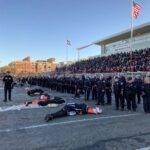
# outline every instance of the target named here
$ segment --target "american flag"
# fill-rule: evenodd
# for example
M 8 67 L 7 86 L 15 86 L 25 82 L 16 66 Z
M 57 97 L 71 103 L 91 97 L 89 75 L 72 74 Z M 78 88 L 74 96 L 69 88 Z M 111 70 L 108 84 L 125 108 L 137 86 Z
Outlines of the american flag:
M 133 9 L 132 7 L 133 11 L 133 14 L 132 14 L 134 18 L 134 19 L 138 19 L 137 18 L 139 15 L 141 10 L 141 6 L 137 3 L 133 2 Z

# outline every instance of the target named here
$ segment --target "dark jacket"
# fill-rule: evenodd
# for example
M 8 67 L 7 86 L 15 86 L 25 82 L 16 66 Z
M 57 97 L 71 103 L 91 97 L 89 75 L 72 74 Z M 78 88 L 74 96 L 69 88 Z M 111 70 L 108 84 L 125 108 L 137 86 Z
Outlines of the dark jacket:
M 13 79 L 14 78 L 10 75 L 5 75 L 3 79 L 3 81 L 5 85 L 5 87 L 10 88 L 12 87 Z

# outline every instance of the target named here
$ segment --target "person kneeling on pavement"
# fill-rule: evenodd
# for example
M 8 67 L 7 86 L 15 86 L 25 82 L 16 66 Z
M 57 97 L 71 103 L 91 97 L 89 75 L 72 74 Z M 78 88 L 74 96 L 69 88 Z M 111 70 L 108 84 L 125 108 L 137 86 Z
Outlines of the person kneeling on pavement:
M 61 104 L 65 103 L 65 100 L 60 97 L 54 97 L 50 95 L 46 94 L 42 94 L 39 98 L 40 99 L 35 99 L 31 101 L 25 102 L 25 105 L 28 106 L 31 104 L 37 104 L 41 106 L 46 106 L 50 104 Z
M 95 107 L 87 106 L 86 104 L 82 103 L 79 104 L 75 103 L 69 103 L 65 105 L 61 110 L 51 114 L 47 114 L 45 117 L 45 121 L 47 122 L 56 118 L 58 118 L 68 116 L 78 115 L 91 114 L 100 114 L 102 113 L 102 109 L 98 108 L 100 107 Z

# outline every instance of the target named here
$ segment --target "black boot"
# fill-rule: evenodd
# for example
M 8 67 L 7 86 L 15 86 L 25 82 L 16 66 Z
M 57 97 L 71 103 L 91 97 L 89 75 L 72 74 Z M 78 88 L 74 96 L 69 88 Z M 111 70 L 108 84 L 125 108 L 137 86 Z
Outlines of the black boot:
M 48 113 L 45 117 L 45 121 L 48 122 L 53 119 L 53 118 L 54 117 L 49 114 Z

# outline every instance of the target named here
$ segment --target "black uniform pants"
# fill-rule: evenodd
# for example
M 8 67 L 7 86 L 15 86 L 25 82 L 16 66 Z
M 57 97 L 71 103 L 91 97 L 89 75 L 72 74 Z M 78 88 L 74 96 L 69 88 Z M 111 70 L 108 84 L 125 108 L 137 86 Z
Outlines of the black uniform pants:
M 67 106 L 64 106 L 61 110 L 51 114 L 48 114 L 48 115 L 53 117 L 54 118 L 52 119 L 57 118 L 68 116 L 67 111 L 72 109 L 70 107 L 66 105 Z
M 7 95 L 8 97 L 8 99 L 11 100 L 11 87 L 4 87 L 4 100 L 8 101 L 7 100 Z
M 143 106 L 145 113 L 150 113 L 150 97 L 148 95 L 144 95 L 146 96 L 143 96 Z
M 112 99 L 111 96 L 111 91 L 110 90 L 106 90 L 107 103 L 107 104 L 111 104 Z
M 92 90 L 92 100 L 96 100 L 97 98 L 97 91 L 96 90 Z
M 137 91 L 137 96 L 138 104 L 140 104 L 141 100 L 141 91 Z
M 131 110 L 131 107 L 133 111 L 136 111 L 137 106 L 136 105 L 135 95 L 127 95 L 126 99 L 127 101 L 127 109 L 130 110 Z
M 105 93 L 101 91 L 98 91 L 98 96 L 97 100 L 98 98 L 98 103 L 96 104 L 100 105 L 98 104 L 104 105 L 105 101 L 104 102 L 104 97 Z
M 87 114 L 87 110 L 86 112 L 87 108 L 87 105 L 85 104 L 74 104 L 79 106 L 78 107 L 74 106 L 76 107 L 72 106 L 65 105 L 61 110 L 51 114 L 48 114 L 48 115 L 53 117 L 54 118 L 52 119 L 57 118 L 68 116 L 68 112 L 75 111 L 75 108 L 77 108 L 82 111 L 83 114 Z
M 86 89 L 85 92 L 85 100 L 89 100 L 90 93 L 90 89 Z
M 114 93 L 115 97 L 116 110 L 117 109 L 119 109 L 121 101 L 120 103 L 120 93 Z
M 124 94 L 120 94 L 120 104 L 123 111 L 125 103 L 125 98 Z
M 75 90 L 75 97 L 79 98 L 80 96 L 80 89 L 77 87 Z

